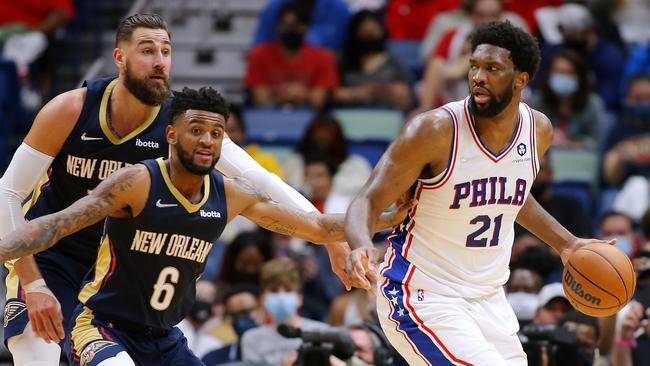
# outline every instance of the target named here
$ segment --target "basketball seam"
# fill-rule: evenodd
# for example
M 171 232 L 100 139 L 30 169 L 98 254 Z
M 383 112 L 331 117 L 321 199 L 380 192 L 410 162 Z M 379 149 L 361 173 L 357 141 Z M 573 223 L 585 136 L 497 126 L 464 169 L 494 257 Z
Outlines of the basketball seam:
M 625 290 L 625 299 L 627 302 L 628 298 L 628 291 L 625 280 L 624 279 L 621 274 L 618 270 L 616 266 L 615 266 L 604 256 L 598 252 L 587 248 L 582 248 L 588 251 L 592 252 L 596 254 L 602 258 L 614 269 L 622 283 Z M 626 257 L 627 259 L 627 254 Z M 628 261 L 629 263 L 629 258 Z
M 567 264 L 572 268 L 581 276 L 594 286 L 599 289 L 603 292 L 611 296 L 616 299 L 619 303 L 618 307 L 619 306 L 623 303 L 617 296 L 613 294 L 599 286 L 582 273 L 574 266 L 572 265 L 570 261 Z

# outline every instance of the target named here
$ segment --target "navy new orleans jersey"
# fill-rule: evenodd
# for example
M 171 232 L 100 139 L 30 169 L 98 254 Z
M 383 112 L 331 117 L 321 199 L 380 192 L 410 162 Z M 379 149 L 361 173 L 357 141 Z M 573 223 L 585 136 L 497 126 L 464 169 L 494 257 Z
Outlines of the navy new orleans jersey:
M 105 78 L 86 82 L 86 96 L 82 111 L 76 125 L 52 163 L 48 174 L 50 179 L 34 192 L 26 218 L 31 219 L 62 210 L 87 194 L 114 171 L 122 167 L 144 160 L 167 156 L 168 150 L 165 134 L 165 129 L 168 123 L 170 99 L 160 107 L 155 109 L 150 118 L 138 128 L 123 138 L 119 138 L 112 132 L 107 121 L 107 110 L 111 92 L 118 80 L 113 78 Z M 69 257 L 75 258 L 82 262 L 93 262 L 102 232 L 102 223 L 100 222 L 74 234 L 66 240 L 66 245 L 56 245 L 44 253 L 39 253 L 36 257 L 46 255 L 49 251 L 60 252 Z
M 111 92 L 119 79 L 105 78 L 85 82 L 86 94 L 82 110 L 75 126 L 51 164 L 48 174 L 36 188 L 25 205 L 27 219 L 32 219 L 62 210 L 84 196 L 117 169 L 143 160 L 166 156 L 168 152 L 165 130 L 169 120 L 170 98 L 161 106 L 154 109 L 150 117 L 138 128 L 122 138 L 117 137 L 111 129 L 107 120 L 107 114 Z M 79 232 L 63 238 L 53 247 L 34 256 L 45 281 L 61 304 L 64 327 L 68 328 L 68 322 L 77 303 L 77 297 L 83 280 L 95 261 L 102 234 L 102 223 L 98 223 Z M 22 333 L 28 321 L 24 292 L 12 264 L 7 262 L 8 273 L 6 280 L 5 333 L 5 339 Z
M 163 159 L 143 161 L 151 175 L 151 188 L 143 211 L 131 219 L 107 218 L 103 240 L 99 249 L 95 270 L 89 273 L 87 280 L 79 295 L 79 300 L 98 317 L 116 321 L 121 320 L 158 329 L 170 329 L 187 315 L 195 298 L 195 282 L 203 271 L 206 258 L 212 246 L 223 230 L 227 221 L 227 209 L 222 175 L 214 171 L 205 177 L 202 201 L 194 205 L 178 192 L 171 182 Z M 85 318 L 83 313 L 73 324 L 76 330 L 80 325 L 80 320 Z M 74 330 L 72 336 L 75 345 L 84 346 L 76 338 Z

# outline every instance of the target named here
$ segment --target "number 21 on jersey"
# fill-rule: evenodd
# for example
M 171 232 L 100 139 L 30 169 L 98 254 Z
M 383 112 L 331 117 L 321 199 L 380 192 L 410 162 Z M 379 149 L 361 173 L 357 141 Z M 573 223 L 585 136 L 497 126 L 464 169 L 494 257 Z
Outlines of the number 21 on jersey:
M 466 247 L 488 247 L 488 237 L 490 237 L 489 245 L 490 247 L 498 245 L 503 213 L 493 219 L 487 215 L 480 215 L 471 220 L 469 223 L 473 225 L 479 224 L 481 226 L 476 230 L 467 236 L 466 243 Z M 484 237 L 480 238 L 485 233 L 492 227 L 493 226 L 493 231 Z M 494 225 L 491 225 L 493 221 Z

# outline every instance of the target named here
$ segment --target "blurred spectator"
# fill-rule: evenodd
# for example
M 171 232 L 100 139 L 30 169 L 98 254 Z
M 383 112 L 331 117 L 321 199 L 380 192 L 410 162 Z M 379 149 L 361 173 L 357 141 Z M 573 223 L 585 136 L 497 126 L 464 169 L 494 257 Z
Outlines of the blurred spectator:
M 210 330 L 221 321 L 217 317 L 213 316 L 213 307 L 216 301 L 216 286 L 213 282 L 199 280 L 196 284 L 196 298 L 188 316 L 180 322 L 177 326 L 183 333 L 187 339 L 187 344 L 190 349 L 196 356 L 200 358 L 210 351 L 224 346 L 220 339 L 210 334 Z
M 450 37 L 449 32 L 453 31 L 463 24 L 468 24 L 472 22 L 472 12 L 476 6 L 477 0 L 463 0 L 462 7 L 456 9 L 443 12 L 432 19 L 428 27 L 425 38 L 422 42 L 420 49 L 421 58 L 425 61 L 429 60 L 443 37 L 443 36 Z M 526 22 L 516 13 L 504 10 L 501 14 L 501 20 L 508 20 L 516 26 L 526 30 L 529 29 Z M 489 6 L 483 9 L 488 11 L 485 15 L 489 16 Z M 503 4 L 508 4 L 508 1 L 499 1 Z M 479 23 L 483 23 L 479 19 Z
M 529 0 L 525 1 L 515 0 L 503 0 L 505 10 L 515 13 L 522 17 L 525 21 L 532 35 L 537 36 L 538 32 L 538 25 L 535 16 L 536 10 L 542 7 L 555 6 L 560 6 L 565 0 Z
M 222 300 L 225 312 L 224 317 L 222 322 L 209 332 L 220 339 L 225 346 L 207 353 L 201 360 L 208 366 L 219 365 L 224 363 L 241 361 L 241 354 L 240 339 L 245 332 L 258 326 L 261 321 L 261 314 L 258 297 L 260 289 L 255 286 L 245 285 L 236 285 L 224 293 Z
M 340 0 L 270 0 L 258 18 L 259 22 L 254 41 L 255 46 L 265 43 L 277 40 L 279 35 L 277 31 L 278 19 L 278 14 L 282 12 L 282 8 L 287 4 L 292 3 L 297 4 L 303 8 L 308 17 L 309 29 L 305 37 L 305 42 L 315 46 L 325 47 L 335 51 L 341 50 L 345 40 L 345 31 L 350 15 L 349 9 L 344 1 Z
M 650 19 L 650 3 L 644 0 L 611 1 L 605 0 L 599 2 L 610 3 L 614 3 L 618 5 L 618 9 L 614 16 L 622 37 L 626 44 L 641 44 L 650 41 L 650 27 L 648 27 L 648 19 Z
M 588 78 L 586 65 L 581 55 L 570 49 L 558 49 L 549 62 L 550 67 L 543 77 L 539 90 L 534 94 L 530 102 L 530 106 L 542 112 L 551 120 L 554 127 L 553 147 L 570 148 L 596 147 L 598 142 L 602 141 L 606 135 L 608 124 L 606 111 L 602 100 L 596 93 L 592 92 Z
M 237 284 L 248 284 L 257 285 L 259 281 L 260 272 L 264 264 L 274 258 L 275 254 L 273 248 L 263 236 L 255 232 L 246 232 L 238 235 L 226 249 L 223 259 L 223 262 L 218 280 L 219 286 L 231 286 Z
M 288 3 L 279 10 L 277 31 L 279 35 L 279 40 L 261 44 L 252 49 L 249 58 L 245 79 L 245 85 L 251 92 L 254 105 L 259 106 L 281 106 L 285 105 L 302 106 L 309 106 L 319 109 L 325 105 L 329 92 L 335 89 L 339 84 L 335 59 L 332 52 L 324 48 L 305 44 L 303 39 L 307 33 L 309 25 L 308 16 L 299 5 Z
M 539 157 L 539 164 L 540 168 L 537 176 L 531 187 L 531 193 L 541 206 L 546 210 L 559 222 L 572 233 L 577 236 L 587 237 L 592 235 L 592 227 L 590 217 L 583 206 L 580 200 L 568 195 L 557 195 L 553 190 L 554 175 L 550 160 L 548 156 L 550 152 L 546 155 Z
M 625 253 L 628 257 L 632 258 L 638 249 L 639 245 L 634 228 L 634 224 L 631 218 L 623 213 L 615 212 L 609 212 L 604 215 L 600 221 L 599 236 L 600 239 L 606 240 L 617 239 L 616 247 Z
M 469 69 L 469 60 L 471 49 L 468 37 L 474 29 L 503 18 L 503 8 L 501 0 L 471 0 L 467 4 L 468 17 L 457 26 L 446 31 L 434 49 L 427 64 L 420 93 L 418 110 L 423 111 L 431 109 L 449 102 L 459 100 L 467 96 L 468 92 L 468 82 L 467 77 Z M 518 26 L 526 27 L 524 20 L 519 20 Z
M 631 79 L 625 100 L 622 121 L 611 132 L 605 146 L 605 155 L 603 163 L 603 176 L 606 183 L 613 186 L 619 185 L 631 176 L 637 175 L 646 177 L 650 176 L 650 74 L 638 74 Z
M 352 291 L 346 292 L 338 296 L 332 303 L 330 307 L 329 322 L 332 326 L 347 326 L 375 320 L 377 316 L 376 311 L 376 299 L 374 295 L 370 294 L 365 290 L 354 288 Z
M 600 334 L 599 324 L 597 318 L 591 317 L 574 310 L 572 310 L 562 318 L 559 325 L 574 333 L 578 340 L 577 348 L 578 364 L 575 366 L 591 366 L 596 364 L 598 358 L 597 344 Z
M 51 89 L 51 76 L 54 71 L 57 48 L 53 42 L 57 31 L 61 31 L 74 14 L 74 5 L 72 0 L 12 0 L 10 1 L 0 1 L 0 47 L 4 43 L 3 58 L 15 61 L 19 74 L 24 81 L 31 84 L 31 88 L 37 90 L 38 94 L 24 94 L 29 88 L 23 88 L 23 104 L 31 110 L 40 107 L 40 97 L 46 97 Z
M 340 78 L 342 86 L 337 89 L 334 94 L 335 103 L 348 106 L 362 106 L 385 107 L 406 110 L 410 108 L 412 103 L 409 87 L 409 75 L 407 70 L 403 68 L 398 60 L 386 50 L 386 32 L 380 18 L 377 14 L 367 10 L 363 10 L 353 16 L 348 27 L 348 36 L 344 51 L 339 67 Z
M 650 320 L 650 307 L 637 302 L 631 302 L 629 311 L 622 320 L 620 329 L 617 334 L 615 343 L 611 358 L 612 366 L 633 366 L 646 365 L 650 364 Z
M 633 76 L 640 74 L 650 74 L 650 40 L 646 43 L 632 48 L 626 62 L 623 74 L 623 77 L 621 89 L 621 94 L 625 95 L 628 89 L 630 80 Z
M 303 138 L 299 144 L 296 153 L 289 157 L 286 162 L 287 177 L 286 181 L 294 187 L 303 187 L 305 175 L 305 160 L 310 156 L 326 156 L 335 165 L 336 169 L 332 191 L 337 195 L 352 197 L 358 192 L 370 175 L 371 167 L 365 158 L 357 155 L 348 155 L 347 142 L 343 134 L 343 129 L 336 119 L 327 114 L 319 114 L 308 127 Z M 334 207 L 330 210 L 326 204 L 325 213 L 343 213 L 347 207 Z M 332 202 L 340 202 L 337 200 Z
M 593 83 L 597 92 L 603 100 L 608 111 L 619 111 L 620 95 L 619 91 L 623 68 L 625 63 L 625 57 L 621 50 L 614 44 L 599 36 L 594 26 L 594 19 L 586 7 L 582 5 L 572 3 L 563 5 L 559 11 L 559 27 L 563 40 L 561 44 L 542 46 L 542 62 L 540 66 L 540 75 L 546 74 L 551 56 L 560 48 L 570 48 L 582 55 L 589 68 L 589 72 L 593 77 Z
M 645 211 L 641 218 L 640 222 L 640 226 L 643 237 L 643 242 L 641 246 L 640 250 L 649 251 L 650 253 L 650 207 L 645 210 Z
M 530 269 L 524 268 L 511 268 L 510 276 L 506 285 L 506 297 L 512 308 L 519 322 L 520 326 L 527 324 L 532 320 L 538 307 L 538 293 L 543 284 L 543 277 L 538 273 Z
M 353 13 L 363 10 L 378 11 L 382 9 L 386 5 L 387 0 L 345 0 L 346 3 L 350 11 Z
M 540 291 L 538 295 L 538 301 L 539 307 L 536 312 L 533 321 L 534 324 L 545 325 L 559 325 L 560 320 L 573 308 L 567 299 L 563 289 L 562 283 L 556 282 L 544 286 Z
M 284 173 L 282 168 L 273 154 L 266 152 L 257 144 L 247 144 L 247 131 L 246 124 L 243 118 L 242 112 L 240 107 L 235 105 L 231 105 L 229 118 L 226 127 L 226 132 L 232 141 L 241 147 L 256 161 L 264 168 L 268 171 L 277 175 L 284 180 Z
M 545 284 L 561 281 L 562 265 L 559 255 L 548 246 L 537 239 L 538 240 L 530 240 L 530 244 L 523 244 L 528 245 L 524 250 L 517 249 L 517 255 L 511 262 L 511 268 L 524 268 L 529 269 L 541 275 Z M 531 234 L 525 234 L 519 236 L 515 241 L 513 248 L 513 254 L 515 253 L 514 248 L 522 245 L 522 240 Z
M 242 357 L 244 361 L 253 362 L 265 362 L 272 365 L 279 365 L 295 351 L 303 344 L 301 338 L 286 338 L 277 333 L 277 326 L 282 323 L 306 330 L 313 330 L 328 327 L 323 323 L 314 321 L 298 316 L 298 310 L 302 303 L 302 285 L 298 267 L 295 262 L 286 259 L 282 260 L 276 259 L 265 264 L 262 270 L 260 281 L 262 291 L 261 300 L 270 323 L 245 332 L 241 341 Z
M 435 1 L 421 0 L 392 0 L 388 2 L 386 12 L 386 24 L 390 40 L 420 40 L 424 37 L 427 27 L 431 20 L 441 13 L 459 8 L 461 4 L 461 0 L 439 0 Z

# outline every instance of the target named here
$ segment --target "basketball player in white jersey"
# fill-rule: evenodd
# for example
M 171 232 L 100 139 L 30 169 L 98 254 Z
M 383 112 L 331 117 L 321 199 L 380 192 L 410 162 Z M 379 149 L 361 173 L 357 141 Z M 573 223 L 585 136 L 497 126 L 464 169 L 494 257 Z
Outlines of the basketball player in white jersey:
M 384 331 L 392 344 L 411 365 L 527 365 L 526 356 L 517 337 L 518 323 L 502 289 L 509 275 L 508 268 L 516 221 L 552 247 L 565 263 L 571 252 L 584 245 L 598 240 L 576 238 L 552 218 L 528 193 L 539 168 L 538 157 L 545 153 L 552 141 L 552 125 L 546 116 L 520 102 L 522 90 L 534 76 L 540 62 L 540 53 L 534 38 L 507 22 L 496 22 L 479 29 L 471 36 L 472 51 L 468 76 L 470 95 L 465 99 L 419 115 L 409 122 L 402 133 L 382 157 L 365 186 L 350 206 L 346 218 L 346 237 L 353 250 L 348 259 L 348 272 L 353 279 L 367 289 L 374 290 L 371 283 L 377 281 L 378 314 Z M 381 211 L 412 185 L 418 203 L 389 239 L 390 245 L 378 270 L 372 263 L 377 254 L 371 241 L 371 229 Z

